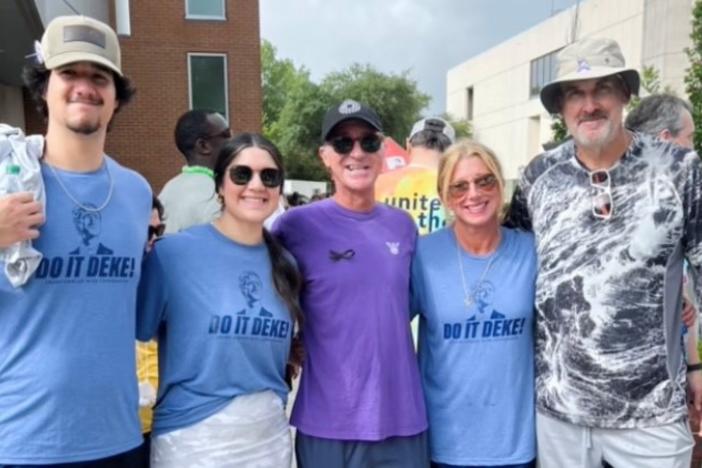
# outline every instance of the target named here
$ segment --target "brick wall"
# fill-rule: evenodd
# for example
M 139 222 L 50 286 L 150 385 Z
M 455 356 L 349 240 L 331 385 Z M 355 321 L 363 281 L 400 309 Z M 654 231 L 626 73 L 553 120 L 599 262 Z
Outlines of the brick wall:
M 223 53 L 227 55 L 229 113 L 230 123 L 234 131 L 260 131 L 261 120 L 260 44 L 258 0 L 226 0 L 227 21 L 203 21 L 185 20 L 185 0 L 150 0 L 131 2 L 131 37 L 120 37 L 123 70 L 138 90 L 133 100 L 117 114 L 107 138 L 106 152 L 125 165 L 143 173 L 157 194 L 165 182 L 179 172 L 184 162 L 174 143 L 173 131 L 177 118 L 188 109 L 187 52 Z M 45 125 L 36 113 L 30 99 L 24 98 L 28 133 L 45 133 Z
M 228 92 L 230 123 L 234 131 L 259 131 L 261 123 L 260 43 L 258 0 L 226 0 L 227 21 L 203 21 L 185 20 L 185 0 L 150 0 L 131 2 L 131 36 L 121 38 L 123 69 L 137 88 L 135 99 L 118 114 L 115 124 L 108 138 L 107 152 L 116 157 L 124 164 L 141 172 L 157 192 L 167 180 L 179 172 L 184 162 L 174 143 L 173 131 L 177 118 L 188 109 L 187 52 L 225 53 L 227 57 Z

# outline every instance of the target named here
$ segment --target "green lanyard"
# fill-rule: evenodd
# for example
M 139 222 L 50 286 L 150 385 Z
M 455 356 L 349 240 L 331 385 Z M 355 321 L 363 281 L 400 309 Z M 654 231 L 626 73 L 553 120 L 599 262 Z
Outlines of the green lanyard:
M 182 169 L 182 173 L 187 174 L 200 174 L 208 176 L 214 180 L 214 172 L 212 169 L 202 166 L 184 166 Z

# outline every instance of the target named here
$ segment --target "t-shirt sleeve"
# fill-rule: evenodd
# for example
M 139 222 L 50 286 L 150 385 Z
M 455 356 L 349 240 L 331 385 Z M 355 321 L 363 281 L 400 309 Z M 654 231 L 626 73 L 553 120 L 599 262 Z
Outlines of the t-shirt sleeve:
M 687 172 L 685 180 L 683 198 L 683 205 L 685 212 L 685 231 L 683 239 L 684 254 L 689 263 L 689 277 L 698 307 L 702 301 L 702 165 L 700 159 L 696 153 L 690 151 L 685 158 Z
M 138 290 L 137 303 L 136 338 L 141 341 L 147 341 L 151 339 L 155 336 L 160 324 L 164 320 L 167 303 L 166 283 L 163 269 L 158 254 L 158 242 L 154 248 L 146 257 L 142 265 L 142 271 Z

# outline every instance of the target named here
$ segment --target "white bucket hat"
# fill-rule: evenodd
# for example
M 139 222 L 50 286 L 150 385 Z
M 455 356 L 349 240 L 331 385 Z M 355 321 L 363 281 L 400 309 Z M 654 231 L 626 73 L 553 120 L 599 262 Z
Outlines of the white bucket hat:
M 640 80 L 638 72 L 634 69 L 626 67 L 624 57 L 617 42 L 611 39 L 601 38 L 587 38 L 574 43 L 564 48 L 556 57 L 556 78 L 541 89 L 540 96 L 541 102 L 548 111 L 553 114 L 560 112 L 559 99 L 561 92 L 561 83 L 600 78 L 613 75 L 620 75 L 633 95 L 638 95 Z

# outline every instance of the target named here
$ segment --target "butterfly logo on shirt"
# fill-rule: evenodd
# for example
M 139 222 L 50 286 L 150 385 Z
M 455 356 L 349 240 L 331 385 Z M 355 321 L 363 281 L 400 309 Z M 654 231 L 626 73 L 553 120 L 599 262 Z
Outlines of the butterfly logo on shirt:
M 385 242 L 386 246 L 388 247 L 389 251 L 392 255 L 398 255 L 399 253 L 399 249 L 400 243 L 398 242 L 391 242 L 387 241 L 389 242 Z

